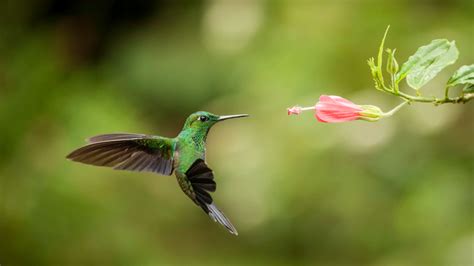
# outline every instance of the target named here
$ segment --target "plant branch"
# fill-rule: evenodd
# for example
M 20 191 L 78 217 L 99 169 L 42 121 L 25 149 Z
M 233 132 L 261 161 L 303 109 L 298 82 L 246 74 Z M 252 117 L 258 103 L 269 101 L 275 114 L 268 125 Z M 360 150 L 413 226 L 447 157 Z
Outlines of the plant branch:
M 390 26 L 388 26 L 385 32 L 378 50 L 377 59 L 370 58 L 367 62 L 371 71 L 372 76 L 374 80 L 376 89 L 401 98 L 409 103 L 414 102 L 427 103 L 431 103 L 435 105 L 450 103 L 456 104 L 457 103 L 465 103 L 474 98 L 474 93 L 462 93 L 459 97 L 449 98 L 449 90 L 451 86 L 448 84 L 445 90 L 444 98 L 428 97 L 422 97 L 418 89 L 416 91 L 416 95 L 410 95 L 399 90 L 399 83 L 406 77 L 406 73 L 397 78 L 399 69 L 395 57 L 395 50 L 387 49 L 388 58 L 387 59 L 387 71 L 390 75 L 391 79 L 387 87 L 382 71 L 383 65 L 383 53 L 385 41 Z
M 437 105 L 449 103 L 465 103 L 469 101 L 474 98 L 474 94 L 466 94 L 456 97 L 452 98 L 448 97 L 441 99 L 434 97 L 429 98 L 420 96 L 415 96 L 407 94 L 403 92 L 399 91 L 386 90 L 384 89 L 383 91 L 390 94 L 397 96 L 410 102 L 431 103 Z

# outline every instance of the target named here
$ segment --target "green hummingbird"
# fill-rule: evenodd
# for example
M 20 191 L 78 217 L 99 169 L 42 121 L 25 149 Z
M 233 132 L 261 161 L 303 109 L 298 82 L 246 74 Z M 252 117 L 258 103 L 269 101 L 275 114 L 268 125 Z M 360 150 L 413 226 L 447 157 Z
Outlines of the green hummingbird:
M 238 235 L 237 230 L 225 215 L 215 205 L 209 193 L 216 190 L 213 172 L 207 165 L 205 161 L 206 147 L 206 139 L 210 128 L 218 122 L 234 118 L 247 117 L 247 114 L 219 116 L 208 112 L 200 111 L 190 115 L 187 119 L 182 130 L 177 137 L 173 138 L 142 134 L 120 133 L 107 134 L 95 136 L 88 139 L 89 144 L 75 150 L 66 157 L 74 161 L 97 166 L 111 167 L 118 170 L 145 171 L 166 175 L 170 175 L 174 172 L 181 189 L 190 199 L 215 221 L 221 224 L 232 234 Z

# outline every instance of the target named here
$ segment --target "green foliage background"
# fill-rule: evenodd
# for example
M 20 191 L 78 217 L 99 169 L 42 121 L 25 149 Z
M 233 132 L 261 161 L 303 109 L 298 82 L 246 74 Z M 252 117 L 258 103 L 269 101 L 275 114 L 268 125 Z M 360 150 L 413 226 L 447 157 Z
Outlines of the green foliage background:
M 424 95 L 441 95 L 444 83 L 459 66 L 473 63 L 473 1 L 239 1 L 187 1 L 179 4 L 169 1 L 86 1 L 20 0 L 1 2 L 0 12 L 0 265 L 219 265 L 472 265 L 474 240 L 473 213 L 473 105 L 411 105 L 391 118 L 374 123 L 321 124 L 307 112 L 298 117 L 287 117 L 285 108 L 295 104 L 312 105 L 322 93 L 340 95 L 362 104 L 375 104 L 386 110 L 399 103 L 399 99 L 374 90 L 366 59 L 375 55 L 386 25 L 392 24 L 387 47 L 396 47 L 400 64 L 419 47 L 438 37 L 456 41 L 461 58 L 427 85 Z M 214 127 L 208 139 L 208 162 L 215 172 L 219 187 L 214 198 L 240 231 L 240 236 L 234 237 L 211 221 L 183 195 L 173 177 L 115 171 L 72 163 L 64 159 L 66 154 L 84 143 L 85 137 L 108 132 L 133 132 L 175 136 L 188 114 L 199 109 L 221 114 L 250 113 L 252 118 L 225 122 Z

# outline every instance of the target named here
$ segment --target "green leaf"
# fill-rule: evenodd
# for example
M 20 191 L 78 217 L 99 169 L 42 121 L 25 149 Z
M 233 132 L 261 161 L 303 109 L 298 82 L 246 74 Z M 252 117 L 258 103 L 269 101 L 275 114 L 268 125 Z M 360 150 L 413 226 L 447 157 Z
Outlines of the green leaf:
M 415 54 L 409 57 L 408 61 L 403 64 L 400 71 L 397 75 L 397 82 L 401 81 L 403 78 L 407 77 L 407 82 L 409 86 L 416 90 L 418 90 L 437 75 L 439 72 L 447 66 L 453 64 L 457 59 L 459 54 L 454 41 L 450 42 L 445 39 L 437 39 L 439 40 L 434 40 L 429 44 L 425 46 L 419 47 Z
M 470 65 L 466 65 L 459 68 L 451 77 L 447 82 L 447 86 L 452 87 L 462 84 L 474 84 L 474 64 Z
M 463 90 L 463 93 L 474 93 L 474 84 L 469 84 L 465 86 Z

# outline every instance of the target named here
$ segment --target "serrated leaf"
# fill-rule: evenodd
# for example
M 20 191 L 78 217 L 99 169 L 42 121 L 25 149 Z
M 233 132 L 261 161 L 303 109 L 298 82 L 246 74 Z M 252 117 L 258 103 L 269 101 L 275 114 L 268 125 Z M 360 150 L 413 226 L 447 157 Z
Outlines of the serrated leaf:
M 469 84 L 465 86 L 463 90 L 463 93 L 474 93 L 474 84 Z
M 470 65 L 466 65 L 459 68 L 451 77 L 448 81 L 447 84 L 449 87 L 453 87 L 462 84 L 474 84 L 474 64 Z
M 437 39 L 439 40 L 434 40 L 429 44 L 425 46 L 419 47 L 415 54 L 409 57 L 408 61 L 403 64 L 401 69 L 397 76 L 397 81 L 399 81 L 406 77 L 408 85 L 414 89 L 418 90 L 437 75 L 439 72 L 447 66 L 453 64 L 457 59 L 459 54 L 454 41 L 450 42 L 445 39 Z

